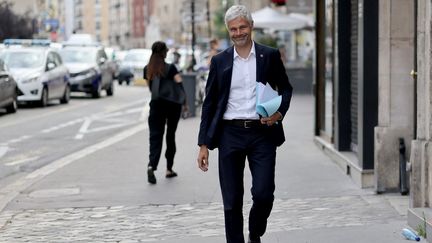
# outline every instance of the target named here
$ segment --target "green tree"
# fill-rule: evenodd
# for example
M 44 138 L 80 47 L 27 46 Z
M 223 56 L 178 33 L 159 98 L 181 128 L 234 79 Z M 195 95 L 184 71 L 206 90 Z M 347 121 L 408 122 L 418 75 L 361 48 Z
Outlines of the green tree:
M 226 0 L 226 6 L 223 6 L 222 2 L 221 0 L 220 8 L 216 10 L 214 14 L 213 21 L 215 27 L 213 33 L 217 38 L 222 39 L 229 39 L 229 37 L 226 28 L 224 19 L 226 10 L 232 5 L 233 5 L 233 0 Z
M 22 16 L 16 14 L 12 11 L 12 7 L 13 3 L 6 1 L 2 1 L 0 4 L 0 41 L 9 38 L 18 38 L 23 39 L 28 38 L 32 38 L 33 34 L 33 22 L 31 18 L 26 14 Z

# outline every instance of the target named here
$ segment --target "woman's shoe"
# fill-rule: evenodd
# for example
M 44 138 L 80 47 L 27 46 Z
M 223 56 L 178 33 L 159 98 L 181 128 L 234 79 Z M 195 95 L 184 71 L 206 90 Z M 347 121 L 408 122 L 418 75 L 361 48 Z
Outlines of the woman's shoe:
M 151 168 L 153 167 L 149 167 L 147 172 L 148 178 L 148 182 L 151 184 L 156 184 L 156 178 L 154 174 L 154 170 Z
M 178 176 L 177 173 L 171 170 L 167 170 L 166 177 L 167 178 L 172 178 Z

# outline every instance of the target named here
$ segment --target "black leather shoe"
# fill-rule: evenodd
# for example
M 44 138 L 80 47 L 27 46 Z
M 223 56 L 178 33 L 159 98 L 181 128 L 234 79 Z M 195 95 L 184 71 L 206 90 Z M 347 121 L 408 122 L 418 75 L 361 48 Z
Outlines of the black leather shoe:
M 148 182 L 151 184 L 156 184 L 156 178 L 154 174 L 154 170 L 150 167 L 149 167 L 147 172 L 148 176 Z
M 260 237 L 254 238 L 249 235 L 248 238 L 248 243 L 261 243 Z

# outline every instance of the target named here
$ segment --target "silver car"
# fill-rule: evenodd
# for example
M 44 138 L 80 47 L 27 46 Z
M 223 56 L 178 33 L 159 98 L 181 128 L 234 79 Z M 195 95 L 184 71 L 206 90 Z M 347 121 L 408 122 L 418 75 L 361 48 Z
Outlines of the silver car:
M 71 90 L 75 92 L 83 92 L 91 94 L 93 98 L 100 98 L 102 90 L 105 90 L 108 96 L 113 96 L 114 92 L 113 77 L 113 72 L 103 47 L 98 45 L 66 45 L 59 51 L 70 73 Z
M 40 106 L 44 107 L 48 104 L 49 100 L 58 99 L 63 104 L 69 103 L 70 97 L 69 73 L 60 56 L 56 50 L 49 47 L 49 42 L 34 40 L 4 40 L 6 48 L 1 51 L 0 57 L 9 68 L 18 85 L 19 91 L 23 94 L 18 97 L 18 102 L 38 102 Z

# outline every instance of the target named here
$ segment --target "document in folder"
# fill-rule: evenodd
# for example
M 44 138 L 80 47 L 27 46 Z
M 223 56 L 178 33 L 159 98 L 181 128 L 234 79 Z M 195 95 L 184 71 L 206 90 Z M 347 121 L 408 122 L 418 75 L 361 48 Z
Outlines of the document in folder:
M 257 82 L 256 91 L 257 96 L 256 108 L 256 112 L 263 117 L 268 117 L 272 115 L 277 111 L 281 104 L 282 98 L 275 90 L 273 90 L 269 83 L 264 84 L 260 82 Z

